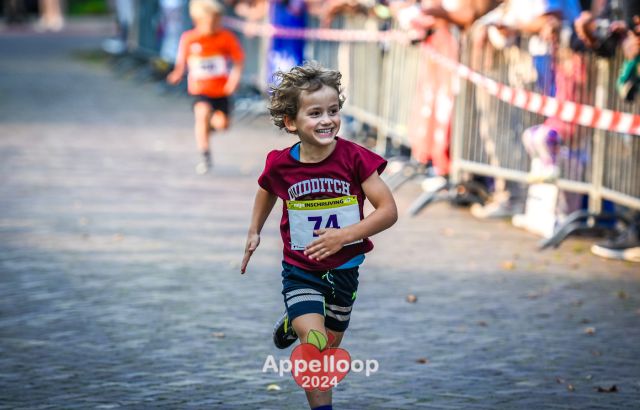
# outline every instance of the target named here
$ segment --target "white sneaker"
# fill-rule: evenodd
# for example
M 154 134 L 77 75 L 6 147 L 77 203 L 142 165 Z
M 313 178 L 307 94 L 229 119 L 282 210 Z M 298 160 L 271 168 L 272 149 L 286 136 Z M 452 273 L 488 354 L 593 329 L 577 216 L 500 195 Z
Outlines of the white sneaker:
M 509 218 L 514 216 L 515 212 L 511 205 L 507 202 L 489 202 L 483 206 L 477 203 L 472 205 L 470 209 L 472 215 L 479 219 L 492 219 Z
M 205 161 L 198 163 L 195 168 L 196 173 L 199 175 L 203 175 L 209 172 L 209 167 Z
M 436 192 L 444 188 L 447 184 L 447 179 L 441 176 L 431 177 L 425 178 L 421 184 L 423 191 L 428 192 Z

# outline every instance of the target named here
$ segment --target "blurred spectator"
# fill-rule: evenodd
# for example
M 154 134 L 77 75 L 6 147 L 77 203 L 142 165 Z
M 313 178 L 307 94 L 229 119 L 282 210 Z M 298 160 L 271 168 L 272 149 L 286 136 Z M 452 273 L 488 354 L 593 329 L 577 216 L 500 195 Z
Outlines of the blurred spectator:
M 425 181 L 425 188 L 432 189 L 444 183 L 444 178 L 449 174 L 450 162 L 449 154 L 450 138 L 450 129 L 454 103 L 455 80 L 450 71 L 435 62 L 429 57 L 429 53 L 434 51 L 453 60 L 458 60 L 458 41 L 449 29 L 449 23 L 462 27 L 469 26 L 474 20 L 494 6 L 493 1 L 446 0 L 425 2 L 417 4 L 395 2 L 391 7 L 401 27 L 405 29 L 416 29 L 425 33 L 427 37 L 420 45 L 421 63 L 416 86 L 418 90 L 409 123 L 409 138 L 412 158 L 422 164 L 431 164 L 437 180 Z
M 564 21 L 565 27 L 569 28 L 580 13 L 580 7 L 576 0 L 507 0 L 479 20 L 480 25 L 487 27 L 486 35 L 491 43 L 498 48 L 502 48 L 508 44 L 512 44 L 516 34 L 520 33 L 531 36 L 529 40 L 529 52 L 533 58 L 533 62 L 538 74 L 538 90 L 548 95 L 555 95 L 552 66 L 553 62 L 552 48 L 557 45 L 558 37 Z
M 116 11 L 115 12 L 117 27 L 117 32 L 116 37 L 105 40 L 102 45 L 103 49 L 108 53 L 113 54 L 123 54 L 127 49 L 127 43 L 129 39 L 129 34 L 134 21 L 135 12 L 134 7 L 133 0 L 111 0 L 111 9 Z
M 307 6 L 304 0 L 241 0 L 235 4 L 235 14 L 250 21 L 259 21 L 267 17 L 269 23 L 275 26 L 286 28 L 302 29 L 306 27 Z M 305 41 L 301 39 L 293 39 L 272 37 L 267 54 L 266 81 L 267 85 L 273 81 L 273 74 L 277 71 L 287 71 L 292 67 L 303 63 Z
M 429 2 L 420 9 L 423 16 L 434 18 L 431 20 L 427 18 L 416 22 L 422 22 L 424 27 L 436 21 L 434 19 L 440 19 L 464 29 L 468 28 L 479 18 L 496 7 L 499 2 L 498 0 L 444 0 Z
M 531 158 L 531 169 L 528 179 L 528 183 L 554 182 L 560 175 L 558 164 L 558 155 L 561 144 L 566 145 L 575 133 L 575 125 L 566 122 L 557 117 L 551 116 L 542 124 L 531 127 L 525 130 L 522 136 L 524 145 Z M 557 56 L 555 73 L 556 93 L 555 97 L 563 101 L 577 101 L 586 81 L 586 65 L 581 55 L 567 52 Z
M 478 20 L 473 27 L 473 34 L 476 46 L 481 48 L 472 51 L 476 56 L 471 63 L 477 67 L 481 63 L 476 60 L 487 41 L 497 49 L 504 49 L 515 44 L 517 35 L 522 34 L 530 36 L 528 46 L 531 63 L 535 69 L 535 75 L 526 75 L 526 70 L 518 75 L 509 75 L 509 82 L 534 78 L 536 83 L 535 91 L 552 96 L 556 95 L 556 71 L 554 67 L 557 47 L 563 25 L 568 31 L 571 24 L 580 11 L 577 1 L 573 0 L 554 1 L 536 0 L 507 0 Z M 551 163 L 545 170 L 545 177 L 552 178 L 556 169 L 555 162 L 561 132 L 567 133 L 564 125 L 550 121 L 525 131 L 524 136 L 527 150 L 535 159 L 534 164 Z M 494 196 L 490 202 L 483 206 L 476 204 L 471 209 L 473 215 L 479 218 L 495 218 L 511 216 L 517 213 L 522 207 L 522 189 L 519 185 L 496 179 Z M 476 94 L 478 108 L 481 112 L 480 123 L 480 134 L 493 165 L 500 166 L 501 158 L 497 157 L 495 138 L 495 133 L 498 128 L 497 112 L 491 103 L 492 99 L 486 92 L 481 91 Z M 495 79 L 501 68 L 489 63 L 489 71 L 486 66 L 484 72 Z M 566 83 L 562 85 L 563 99 L 575 90 L 575 84 Z M 526 54 L 518 52 L 515 64 L 509 66 L 510 71 L 517 70 L 516 65 L 521 65 Z M 515 83 L 509 84 L 520 88 L 524 85 Z
M 266 17 L 269 5 L 269 2 L 266 0 L 240 0 L 235 3 L 235 13 L 239 16 L 244 18 L 249 21 L 258 21 L 262 20 Z
M 278 71 L 288 71 L 295 66 L 302 65 L 303 61 L 305 40 L 301 39 L 291 39 L 275 37 L 271 39 L 271 44 L 267 56 L 267 83 L 273 82 L 273 74 Z M 303 29 L 306 25 L 306 6 L 304 0 L 269 0 L 269 22 L 273 25 L 286 28 Z
M 606 0 L 600 9 L 593 12 L 584 11 L 574 22 L 577 35 L 583 46 L 594 51 L 597 55 L 605 57 L 613 57 L 619 45 L 622 44 L 622 49 L 625 60 L 617 82 L 617 88 L 622 98 L 632 102 L 639 87 L 640 82 L 638 72 L 639 67 L 637 58 L 640 50 L 640 17 L 640 1 L 634 0 L 615 1 Z
M 592 11 L 583 11 L 574 22 L 575 29 L 578 40 L 582 43 L 581 45 L 596 52 L 597 55 L 605 57 L 613 57 L 620 42 L 624 37 L 627 30 L 625 22 L 620 19 L 622 12 L 620 8 L 615 6 L 611 0 L 607 0 L 603 2 L 596 2 Z M 620 2 L 615 1 L 616 5 Z
M 40 18 L 38 23 L 35 28 L 42 31 L 59 31 L 63 29 L 64 25 L 64 19 L 62 11 L 61 0 L 40 0 L 39 4 L 40 10 Z
M 450 129 L 454 103 L 455 79 L 447 69 L 436 63 L 429 57 L 429 53 L 434 51 L 453 60 L 458 60 L 458 41 L 451 32 L 449 25 L 453 24 L 459 27 L 468 27 L 477 18 L 495 6 L 495 1 L 445 0 L 444 1 L 402 2 L 393 2 L 390 7 L 401 28 L 418 30 L 426 36 L 420 45 L 421 63 L 416 86 L 417 90 L 414 110 L 410 116 L 409 137 L 412 158 L 420 163 L 432 165 L 432 170 L 436 177 L 425 182 L 425 188 L 430 189 L 441 186 L 449 172 L 450 164 L 449 152 L 450 138 Z
M 377 3 L 373 0 L 329 0 L 324 2 L 323 6 L 320 10 L 320 17 L 321 27 L 330 27 L 332 22 L 336 16 L 343 14 L 353 15 L 358 14 L 367 16 Z
M 187 9 L 187 0 L 160 0 L 162 38 L 160 50 L 160 58 L 166 62 L 175 62 L 177 55 L 179 42 L 181 34 L 187 29 L 186 13 Z
M 621 97 L 628 101 L 633 101 L 640 87 L 640 2 L 627 0 L 625 3 L 624 15 L 626 23 L 630 25 L 623 43 L 623 52 L 625 59 L 624 63 L 617 81 L 617 88 Z

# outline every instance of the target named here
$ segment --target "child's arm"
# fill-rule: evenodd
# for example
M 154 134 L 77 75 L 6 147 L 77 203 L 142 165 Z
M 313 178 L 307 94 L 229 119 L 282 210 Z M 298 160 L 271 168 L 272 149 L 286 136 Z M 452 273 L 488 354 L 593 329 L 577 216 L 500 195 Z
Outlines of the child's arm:
M 304 252 L 310 259 L 321 260 L 339 251 L 344 245 L 376 234 L 392 226 L 397 220 L 397 210 L 395 201 L 388 187 L 380 177 L 376 171 L 361 185 L 365 194 L 376 210 L 358 223 L 341 229 L 330 228 L 316 230 L 313 232 L 321 237 L 314 241 L 308 246 Z
M 240 270 L 242 274 L 244 274 L 248 263 L 253 253 L 260 243 L 260 233 L 266 220 L 274 206 L 277 200 L 277 196 L 260 187 L 256 194 L 252 215 L 251 222 L 248 233 L 244 256 L 242 262 Z
M 178 52 L 174 68 L 167 76 L 166 79 L 169 84 L 175 85 L 180 83 L 185 74 L 186 70 L 186 59 L 187 61 L 186 49 L 183 38 L 181 38 Z
M 232 68 L 224 87 L 224 92 L 226 96 L 230 95 L 235 92 L 238 86 L 240 81 L 243 68 L 243 63 L 235 62 Z

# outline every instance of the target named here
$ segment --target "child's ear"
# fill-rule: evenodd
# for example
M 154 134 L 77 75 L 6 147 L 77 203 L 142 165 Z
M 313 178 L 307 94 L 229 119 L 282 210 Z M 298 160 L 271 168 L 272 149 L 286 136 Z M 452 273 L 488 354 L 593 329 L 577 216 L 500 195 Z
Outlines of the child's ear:
M 295 124 L 295 120 L 291 119 L 289 116 L 285 115 L 284 114 L 283 121 L 285 126 L 288 131 L 293 133 L 297 131 L 297 128 Z

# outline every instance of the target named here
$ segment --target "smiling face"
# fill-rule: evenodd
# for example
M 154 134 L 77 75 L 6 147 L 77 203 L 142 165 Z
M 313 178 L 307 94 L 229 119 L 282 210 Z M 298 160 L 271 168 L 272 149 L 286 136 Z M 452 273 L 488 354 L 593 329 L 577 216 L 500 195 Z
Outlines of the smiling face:
M 320 148 L 328 147 L 332 145 L 341 125 L 339 96 L 337 91 L 331 87 L 324 85 L 316 91 L 303 91 L 300 93 L 298 111 L 295 119 L 285 118 L 285 124 L 288 131 L 295 133 L 299 136 L 301 143 L 309 147 Z

